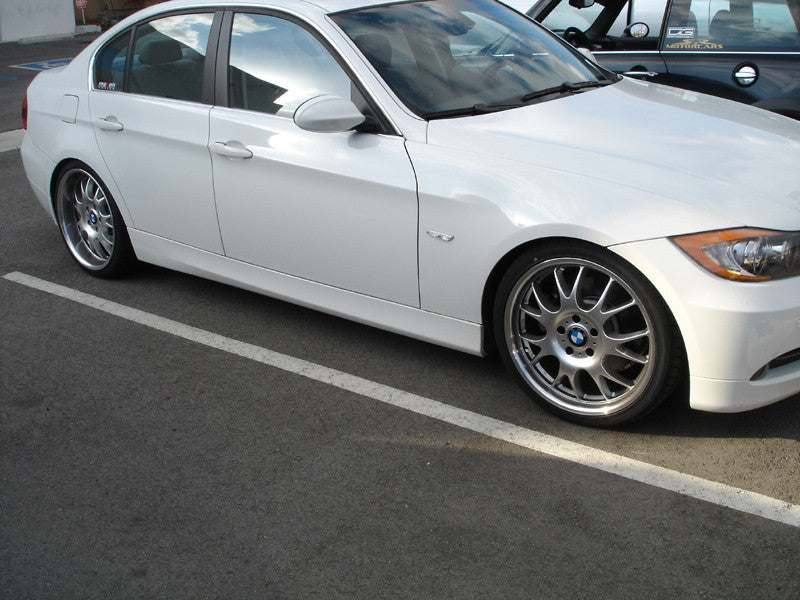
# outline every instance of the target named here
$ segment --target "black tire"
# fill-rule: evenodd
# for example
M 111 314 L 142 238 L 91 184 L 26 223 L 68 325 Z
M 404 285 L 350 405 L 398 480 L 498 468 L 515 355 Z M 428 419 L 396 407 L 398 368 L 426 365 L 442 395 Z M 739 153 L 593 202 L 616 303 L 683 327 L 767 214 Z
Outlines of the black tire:
M 670 312 L 653 286 L 629 263 L 607 250 L 581 242 L 557 241 L 526 251 L 511 264 L 500 283 L 494 304 L 493 323 L 495 338 L 503 361 L 525 391 L 545 409 L 567 420 L 596 427 L 620 426 L 639 419 L 653 410 L 672 392 L 683 375 L 684 352 L 681 337 Z
M 124 221 L 114 200 L 104 183 L 94 171 L 82 163 L 72 161 L 62 168 L 55 187 L 54 205 L 56 217 L 63 239 L 74 260 L 87 272 L 94 276 L 104 278 L 116 277 L 128 274 L 137 262 Z

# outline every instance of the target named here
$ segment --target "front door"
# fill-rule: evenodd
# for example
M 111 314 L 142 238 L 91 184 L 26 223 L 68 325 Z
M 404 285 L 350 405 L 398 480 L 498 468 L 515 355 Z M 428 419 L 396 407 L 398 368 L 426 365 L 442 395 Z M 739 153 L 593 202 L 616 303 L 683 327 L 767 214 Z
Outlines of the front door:
M 225 254 L 232 258 L 320 283 L 412 306 L 419 306 L 417 262 L 417 226 L 418 212 L 415 177 L 401 136 L 360 132 L 318 133 L 301 130 L 293 121 L 294 110 L 306 100 L 326 93 L 346 97 L 362 105 L 365 98 L 323 44 L 305 26 L 273 14 L 235 12 L 231 23 L 226 106 L 211 109 L 210 140 L 216 198 Z

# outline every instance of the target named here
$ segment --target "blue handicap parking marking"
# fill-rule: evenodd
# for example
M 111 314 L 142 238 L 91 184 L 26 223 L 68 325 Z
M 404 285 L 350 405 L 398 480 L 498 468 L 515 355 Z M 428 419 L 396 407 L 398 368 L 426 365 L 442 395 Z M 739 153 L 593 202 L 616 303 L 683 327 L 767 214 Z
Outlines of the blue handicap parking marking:
M 22 64 L 17 65 L 13 65 L 10 67 L 15 68 L 41 71 L 64 66 L 70 63 L 72 59 L 70 58 L 62 58 L 60 59 L 54 59 Z
M 13 81 L 17 79 L 16 77 L 6 76 L 4 76 L 0 75 L 0 82 Z

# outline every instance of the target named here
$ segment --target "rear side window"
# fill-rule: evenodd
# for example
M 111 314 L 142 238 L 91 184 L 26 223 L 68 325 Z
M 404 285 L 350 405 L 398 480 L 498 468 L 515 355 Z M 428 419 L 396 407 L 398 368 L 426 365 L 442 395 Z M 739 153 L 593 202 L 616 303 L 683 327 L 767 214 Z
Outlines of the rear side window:
M 202 101 L 202 86 L 204 65 L 209 36 L 213 20 L 213 13 L 177 15 L 154 20 L 136 27 L 128 86 L 128 91 L 140 94 L 198 102 Z
M 671 6 L 664 37 L 664 50 L 701 52 L 710 51 L 788 51 L 795 52 L 800 51 L 800 36 L 798 29 L 800 10 L 793 0 L 675 0 Z
M 113 40 L 99 52 L 95 61 L 94 72 L 94 85 L 96 89 L 115 91 L 123 91 L 123 85 L 126 61 L 126 57 L 130 38 L 130 31 Z

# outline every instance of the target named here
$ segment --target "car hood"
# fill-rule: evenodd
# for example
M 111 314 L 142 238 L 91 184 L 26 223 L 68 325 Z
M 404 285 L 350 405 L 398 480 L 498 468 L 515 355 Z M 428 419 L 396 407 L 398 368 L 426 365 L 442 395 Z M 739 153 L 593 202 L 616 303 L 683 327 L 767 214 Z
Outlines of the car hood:
M 800 123 L 763 110 L 685 90 L 626 79 L 616 84 L 521 108 L 472 117 L 430 121 L 428 131 L 428 144 L 457 148 L 517 162 L 616 183 L 690 204 L 745 225 L 776 229 L 800 229 Z M 608 198 L 609 208 L 613 210 L 613 198 Z

